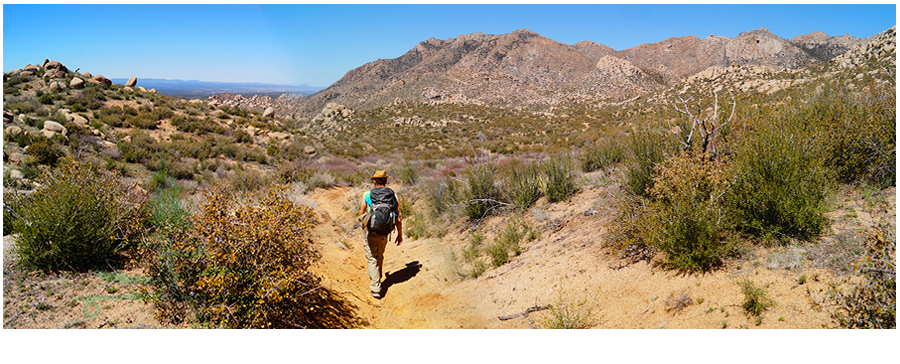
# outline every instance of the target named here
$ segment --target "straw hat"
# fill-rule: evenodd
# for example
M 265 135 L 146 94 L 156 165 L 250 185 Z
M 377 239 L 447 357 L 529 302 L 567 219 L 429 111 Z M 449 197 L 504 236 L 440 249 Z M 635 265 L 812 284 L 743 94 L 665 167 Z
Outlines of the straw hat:
M 386 171 L 382 170 L 377 170 L 372 177 L 373 179 L 380 178 L 388 178 Z

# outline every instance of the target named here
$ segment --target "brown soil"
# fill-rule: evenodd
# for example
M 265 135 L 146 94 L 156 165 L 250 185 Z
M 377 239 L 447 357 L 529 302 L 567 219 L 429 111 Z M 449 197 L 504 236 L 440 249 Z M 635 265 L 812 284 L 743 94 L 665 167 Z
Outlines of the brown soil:
M 619 328 L 718 329 L 723 328 L 784 329 L 833 327 L 830 314 L 836 308 L 825 300 L 830 285 L 852 276 L 846 264 L 854 259 L 847 251 L 862 239 L 860 233 L 874 222 L 869 207 L 875 199 L 885 201 L 892 222 L 895 215 L 895 189 L 867 193 L 848 187 L 840 193 L 831 212 L 832 230 L 816 243 L 787 248 L 755 248 L 715 272 L 700 274 L 681 274 L 644 262 L 630 264 L 610 254 L 602 243 L 607 213 L 618 192 L 600 183 L 584 189 L 567 203 L 540 203 L 522 218 L 541 230 L 540 238 L 524 244 L 523 253 L 475 278 L 465 277 L 469 271 L 460 261 L 460 252 L 468 243 L 469 230 L 460 225 L 442 238 L 409 239 L 399 246 L 388 244 L 384 266 L 386 277 L 384 297 L 379 300 L 369 296 L 361 230 L 354 229 L 356 210 L 364 188 L 339 187 L 317 190 L 304 198 L 322 214 L 316 231 L 323 258 L 313 269 L 322 276 L 326 287 L 342 296 L 368 328 L 537 328 L 551 326 L 557 317 L 583 317 L 581 327 L 606 329 Z M 154 318 L 152 307 L 139 298 L 142 272 L 135 270 L 108 273 L 56 274 L 27 272 L 14 268 L 10 254 L 11 237 L 4 237 L 4 328 L 166 328 Z M 743 313 L 741 283 L 747 280 L 764 289 L 774 302 L 759 318 Z M 508 217 L 495 217 L 481 224 L 488 243 L 505 224 Z M 504 321 L 498 317 L 523 313 L 531 307 L 549 307 Z

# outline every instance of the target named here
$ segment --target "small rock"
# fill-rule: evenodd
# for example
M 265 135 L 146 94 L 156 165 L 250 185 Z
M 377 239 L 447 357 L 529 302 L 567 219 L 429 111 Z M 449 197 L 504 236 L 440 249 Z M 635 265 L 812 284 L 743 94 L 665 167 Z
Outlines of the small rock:
M 132 87 L 136 86 L 137 82 L 137 78 L 136 77 L 132 77 L 126 82 L 125 86 Z
M 78 77 L 74 77 L 70 83 L 70 85 L 69 85 L 71 88 L 80 89 L 84 87 L 84 80 Z
M 65 127 L 57 122 L 48 120 L 44 122 L 44 125 L 43 130 L 45 130 L 65 135 L 67 131 Z
M 15 152 L 17 153 L 12 153 L 8 158 L 10 162 L 17 165 L 21 165 L 27 161 L 28 156 L 22 153 L 21 153 Z
M 10 126 L 5 129 L 5 133 L 9 135 L 16 136 L 22 133 L 23 130 L 20 127 L 12 125 L 14 126 Z
M 263 116 L 265 118 L 273 118 L 275 115 L 275 110 L 273 107 L 269 107 L 264 111 Z

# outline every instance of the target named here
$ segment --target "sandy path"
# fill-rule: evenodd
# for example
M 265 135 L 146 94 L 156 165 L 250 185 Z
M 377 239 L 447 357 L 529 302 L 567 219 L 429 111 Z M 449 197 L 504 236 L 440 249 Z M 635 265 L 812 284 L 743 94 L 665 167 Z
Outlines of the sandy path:
M 524 217 L 536 226 L 552 222 L 562 226 L 555 230 L 545 230 L 539 239 L 525 245 L 525 251 L 502 266 L 488 270 L 478 278 L 462 278 L 450 252 L 459 252 L 467 243 L 464 233 L 452 232 L 441 239 L 407 240 L 399 247 L 390 242 L 385 254 L 386 289 L 384 299 L 377 300 L 369 296 L 361 231 L 353 228 L 357 205 L 364 189 L 338 187 L 317 191 L 311 196 L 324 219 L 317 229 L 323 257 L 317 269 L 326 284 L 358 308 L 357 314 L 366 320 L 368 328 L 534 328 L 546 324 L 555 311 L 546 310 L 502 322 L 498 317 L 522 312 L 533 306 L 553 306 L 588 315 L 590 328 L 823 328 L 831 322 L 829 307 L 814 307 L 812 302 L 822 298 L 830 283 L 840 279 L 826 270 L 803 267 L 791 269 L 767 268 L 769 251 L 759 250 L 746 259 L 712 273 L 685 275 L 639 263 L 617 269 L 621 261 L 609 256 L 600 244 L 604 231 L 602 218 L 588 212 L 608 197 L 604 189 L 587 189 L 565 204 L 540 205 Z M 741 307 L 744 299 L 740 283 L 746 280 L 764 289 L 775 302 L 760 319 L 744 314 Z M 506 217 L 496 217 L 486 222 L 483 228 L 489 241 L 504 225 Z M 801 274 L 810 277 L 803 285 L 797 283 Z

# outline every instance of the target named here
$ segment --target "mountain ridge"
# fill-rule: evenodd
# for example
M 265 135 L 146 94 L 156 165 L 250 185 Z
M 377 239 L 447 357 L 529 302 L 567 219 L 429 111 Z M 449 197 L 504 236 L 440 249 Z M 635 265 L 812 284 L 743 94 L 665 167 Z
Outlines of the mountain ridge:
M 301 109 L 308 115 L 316 113 L 329 103 L 346 104 L 350 108 L 369 109 L 400 101 L 435 103 L 465 103 L 506 107 L 526 107 L 530 105 L 554 105 L 568 98 L 564 93 L 575 93 L 577 98 L 590 97 L 613 100 L 629 99 L 648 91 L 668 87 L 708 68 L 740 65 L 769 67 L 775 69 L 799 69 L 831 59 L 868 40 L 847 35 L 835 37 L 817 31 L 787 39 L 778 36 L 763 27 L 740 33 L 735 38 L 711 35 L 702 39 L 694 35 L 671 37 L 659 42 L 647 43 L 619 51 L 602 44 L 587 40 L 571 45 L 556 41 L 524 28 L 500 35 L 478 33 L 464 34 L 444 40 L 433 38 L 421 41 L 401 56 L 393 59 L 379 59 L 349 71 L 339 81 L 302 101 Z M 641 72 L 610 72 L 605 79 L 597 75 L 596 64 L 606 56 L 626 61 Z M 597 83 L 590 85 L 587 77 L 607 86 L 598 88 Z

